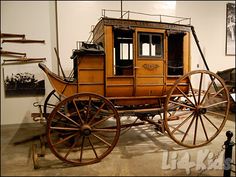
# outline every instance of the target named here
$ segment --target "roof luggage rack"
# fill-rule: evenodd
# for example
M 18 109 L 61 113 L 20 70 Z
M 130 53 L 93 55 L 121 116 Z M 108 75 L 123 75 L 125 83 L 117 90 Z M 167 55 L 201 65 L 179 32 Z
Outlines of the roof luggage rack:
M 102 9 L 102 17 L 108 17 L 115 18 L 114 15 L 115 14 L 117 19 L 117 13 L 121 14 L 119 16 L 119 18 L 123 19 L 136 20 L 154 21 L 164 23 L 182 24 L 185 25 L 191 25 L 191 18 L 182 17 L 166 15 L 154 14 L 143 13 L 139 12 L 127 11 L 122 11 L 122 14 L 120 10 L 114 10 Z M 152 17 L 152 19 L 141 19 L 145 17 L 149 17 L 148 18 Z M 113 12 L 113 17 L 112 15 Z M 132 14 L 132 18 L 131 16 Z M 108 16 L 109 15 L 111 16 Z

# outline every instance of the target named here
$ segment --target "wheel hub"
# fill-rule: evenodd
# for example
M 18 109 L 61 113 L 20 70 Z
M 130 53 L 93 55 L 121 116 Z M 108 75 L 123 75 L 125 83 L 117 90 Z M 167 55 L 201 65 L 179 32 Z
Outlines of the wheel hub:
M 82 135 L 87 136 L 89 136 L 91 133 L 91 127 L 88 125 L 86 124 L 81 127 L 81 131 Z
M 207 109 L 201 106 L 198 106 L 196 109 L 196 111 L 199 115 L 206 114 L 207 110 Z

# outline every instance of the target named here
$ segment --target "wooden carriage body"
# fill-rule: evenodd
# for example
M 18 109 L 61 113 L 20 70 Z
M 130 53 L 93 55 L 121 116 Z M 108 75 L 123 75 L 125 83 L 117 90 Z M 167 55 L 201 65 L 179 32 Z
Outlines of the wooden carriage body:
M 78 53 L 76 59 L 77 64 L 74 64 L 75 72 L 77 72 L 77 89 L 72 91 L 78 93 L 85 92 L 90 92 L 98 94 L 112 100 L 116 100 L 117 104 L 138 104 L 155 103 L 157 98 L 165 96 L 169 89 L 178 78 L 190 71 L 190 26 L 155 22 L 109 18 L 102 18 L 95 27 L 93 31 L 93 42 L 104 46 L 104 52 L 99 51 L 73 51 Z M 183 89 L 188 91 L 188 84 L 186 79 L 183 84 Z

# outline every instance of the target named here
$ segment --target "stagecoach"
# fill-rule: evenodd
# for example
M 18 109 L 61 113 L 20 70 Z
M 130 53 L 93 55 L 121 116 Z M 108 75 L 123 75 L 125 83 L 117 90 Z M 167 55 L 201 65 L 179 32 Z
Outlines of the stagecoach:
M 167 135 L 177 143 L 182 146 L 190 148 L 199 147 L 205 145 L 214 139 L 221 131 L 227 119 L 229 108 L 229 95 L 224 81 L 217 75 L 210 71 L 200 47 L 194 28 L 190 23 L 182 25 L 183 21 L 191 19 L 177 17 L 161 16 L 159 21 L 139 20 L 127 18 L 113 18 L 103 15 L 92 31 L 92 40 L 88 42 L 80 42 L 78 48 L 73 50 L 71 58 L 73 62 L 73 73 L 68 77 L 62 77 L 50 71 L 44 63 L 39 63 L 39 67 L 44 71 L 54 89 L 47 97 L 44 104 L 43 114 L 46 120 L 46 141 L 53 154 L 64 162 L 76 165 L 84 165 L 99 162 L 109 154 L 117 144 L 122 130 L 134 126 L 141 126 L 148 123 L 154 125 L 155 130 Z M 198 48 L 207 69 L 191 71 L 190 43 L 191 35 Z M 166 17 L 177 20 L 174 22 L 163 22 Z M 128 117 L 131 122 L 123 121 Z

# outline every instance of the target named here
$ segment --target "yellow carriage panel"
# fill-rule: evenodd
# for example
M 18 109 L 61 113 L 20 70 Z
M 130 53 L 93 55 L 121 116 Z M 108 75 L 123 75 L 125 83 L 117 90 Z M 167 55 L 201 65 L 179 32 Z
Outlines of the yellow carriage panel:
M 91 84 L 103 84 L 104 82 L 104 74 L 103 69 L 79 69 L 78 75 L 79 77 L 79 85 L 82 84 L 88 83 Z
M 133 85 L 133 77 L 108 77 L 107 80 L 107 86 L 110 86 L 116 84 L 114 85 L 125 84 L 127 85 L 128 84 Z
M 164 85 L 150 84 L 147 84 L 143 85 L 137 85 L 136 88 L 136 96 L 162 96 L 163 94 Z
M 125 85 L 119 84 L 121 85 L 107 86 L 106 91 L 107 91 L 106 94 L 107 97 L 125 97 L 132 96 L 133 94 L 133 85 L 127 85 L 123 84 Z
M 85 55 L 79 56 L 78 67 L 78 69 L 104 69 L 104 55 L 87 54 Z
M 78 64 L 78 93 L 85 92 L 89 92 L 96 93 L 102 95 L 104 95 L 104 55 L 98 54 L 89 55 L 87 53 L 86 55 L 82 55 L 79 57 Z
M 78 93 L 86 92 L 95 93 L 100 95 L 104 95 L 104 88 L 103 84 L 80 84 L 78 87 Z
M 70 83 L 62 82 L 62 80 L 57 79 L 54 77 L 50 77 L 49 80 L 51 84 L 55 90 L 59 95 L 64 95 L 62 96 L 68 97 L 76 93 L 77 93 L 77 87 L 78 87 L 76 83 Z
M 77 87 L 78 87 L 77 83 L 73 82 L 69 82 L 64 80 L 65 79 L 52 72 L 42 63 L 39 63 L 39 67 L 46 73 L 50 82 L 52 86 L 58 94 L 63 96 L 68 97 L 76 93 L 77 93 Z

